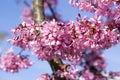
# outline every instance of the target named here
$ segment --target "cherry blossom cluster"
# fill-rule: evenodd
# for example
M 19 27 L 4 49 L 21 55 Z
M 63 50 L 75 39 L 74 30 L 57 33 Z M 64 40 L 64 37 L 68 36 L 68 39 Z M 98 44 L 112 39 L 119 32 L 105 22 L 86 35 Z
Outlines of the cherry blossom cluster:
M 77 78 L 78 74 L 78 70 L 74 67 L 69 66 L 65 68 L 67 69 L 63 71 L 62 70 L 58 70 L 56 73 L 56 75 L 62 78 L 65 78 L 67 80 L 75 80 Z
M 108 23 L 113 23 L 114 22 L 119 28 L 120 24 L 119 21 L 120 23 L 120 13 L 119 15 L 120 11 L 120 4 L 119 6 L 120 2 L 119 0 L 69 0 L 69 2 L 72 6 L 76 7 L 81 10 L 92 12 L 94 16 L 101 16 L 99 15 L 104 16 L 108 19 L 106 20 L 110 22 Z
M 21 24 L 16 28 L 12 30 L 13 34 L 14 34 L 14 38 L 9 40 L 8 41 L 13 44 L 20 47 L 25 50 L 25 49 L 29 49 L 33 51 L 35 53 L 36 53 L 39 59 L 48 59 L 46 60 L 52 59 L 57 57 L 58 58 L 64 59 L 66 60 L 70 60 L 75 59 L 80 60 L 80 58 L 79 58 L 82 52 L 80 51 L 79 47 L 73 46 L 76 45 L 71 43 L 73 43 L 74 35 L 70 34 L 73 32 L 71 31 L 72 25 L 71 28 L 67 26 L 71 25 L 69 24 L 71 23 L 66 24 L 62 23 L 58 23 L 54 21 L 46 22 L 48 21 L 44 22 L 40 26 L 32 25 L 31 23 L 31 26 L 27 26 L 26 24 Z
M 61 70 L 58 70 L 53 77 L 47 74 L 40 75 L 38 79 L 39 80 L 43 79 L 44 80 L 51 80 L 51 79 L 55 80 L 55 78 L 53 78 L 57 75 L 58 77 L 65 78 L 69 80 L 73 80 L 79 78 L 80 80 L 84 79 L 82 80 L 107 80 L 105 76 L 102 76 L 102 73 L 105 69 L 106 65 L 104 56 L 100 53 L 99 54 L 99 50 L 103 50 L 109 48 L 114 45 L 118 43 L 120 40 L 120 31 L 119 27 L 116 27 L 115 23 L 105 23 L 102 21 L 100 15 L 99 17 L 89 18 L 86 17 L 78 19 L 77 22 L 74 22 L 70 21 L 65 23 L 61 22 L 56 22 L 55 20 L 51 21 L 45 21 L 39 25 L 34 23 L 35 22 L 31 23 L 28 21 L 26 21 L 21 24 L 14 29 L 12 29 L 12 32 L 14 35 L 13 39 L 7 40 L 11 43 L 15 45 L 20 47 L 25 50 L 27 49 L 30 50 L 37 55 L 38 58 L 42 60 L 50 60 L 56 58 L 57 58 L 70 61 L 74 63 L 74 66 L 80 66 L 77 64 L 79 64 L 84 68 L 81 70 L 77 70 L 77 68 L 69 68 L 71 69 L 65 71 Z M 88 50 L 86 49 L 93 50 L 90 52 L 84 52 Z M 97 74 L 95 73 L 100 72 Z
M 42 74 L 36 79 L 39 80 L 51 80 L 49 74 L 45 73 L 47 74 Z M 52 80 L 53 80 L 53 79 L 52 78 Z
M 54 73 L 54 75 L 52 75 L 52 76 L 46 73 L 47 74 L 42 74 L 36 79 L 39 80 L 56 80 L 55 77 L 56 77 L 60 78 L 64 80 L 64 79 L 67 80 L 76 80 L 78 75 L 78 70 L 76 68 L 68 66 L 70 68 L 63 70 L 59 70 Z
M 120 6 L 119 7 L 120 1 L 118 0 L 69 0 L 69 3 L 73 6 L 79 8 L 81 10 L 85 10 L 91 12 L 95 12 L 96 15 L 102 15 L 113 18 L 114 16 L 119 14 L 120 11 L 119 10 L 116 15 L 116 12 Z
M 50 76 L 52 75 L 47 74 L 43 74 L 38 77 L 38 80 L 43 80 L 41 79 L 46 80 L 55 80 L 55 78 L 56 76 L 61 78 L 63 79 L 65 78 L 67 80 L 108 80 L 108 77 L 111 77 L 113 79 L 117 77 L 119 78 L 120 73 L 118 72 L 110 72 L 109 75 L 105 76 L 104 74 L 108 74 L 105 72 L 106 62 L 105 64 L 105 59 L 103 55 L 104 54 L 102 54 L 98 51 L 99 52 L 88 50 L 87 51 L 83 53 L 82 61 L 80 65 L 76 65 L 74 66 L 66 64 L 62 65 L 65 66 L 63 65 L 67 66 L 63 69 L 60 69 L 53 74 L 55 75 Z M 79 69 L 76 67 L 81 66 L 83 67 Z M 89 56 L 93 55 L 92 56 L 92 57 Z
M 109 48 L 119 43 L 120 41 L 120 5 L 119 7 L 120 1 L 114 0 L 69 0 L 70 4 L 80 9 L 80 10 L 84 10 L 95 13 L 93 18 L 83 17 L 84 18 L 79 17 L 76 22 L 70 21 L 66 22 L 62 22 L 53 20 L 49 21 L 44 21 L 40 24 L 35 23 L 33 19 L 32 9 L 23 9 L 23 14 L 22 18 L 24 22 L 20 24 L 15 28 L 11 30 L 14 36 L 13 38 L 8 40 L 8 42 L 12 43 L 14 45 L 18 46 L 24 50 L 31 50 L 33 54 L 37 55 L 38 59 L 43 60 L 48 60 L 48 61 L 56 58 L 73 62 L 68 66 L 63 69 L 60 69 L 56 71 L 52 77 L 48 74 L 43 74 L 39 76 L 37 80 L 55 80 L 55 77 L 65 78 L 67 80 L 74 80 L 78 78 L 81 80 L 107 80 L 106 76 L 105 76 L 101 73 L 104 73 L 106 67 L 105 58 L 101 53 L 100 50 L 104 50 Z M 17 72 L 21 69 L 27 68 L 33 64 L 28 59 L 28 58 L 21 55 L 17 55 L 13 54 L 13 50 L 10 48 L 6 53 L 6 54 L 1 56 L 0 67 L 1 68 L 5 71 L 12 72 Z M 56 7 L 57 1 L 58 0 L 45 0 L 44 6 L 45 8 L 49 7 L 52 8 Z M 112 73 L 112 72 L 108 75 L 112 77 L 119 76 L 120 76 L 120 73 Z M 78 66 L 82 66 L 80 70 L 77 69 Z M 106 20 L 103 19 L 103 16 L 106 17 Z
M 104 72 L 106 67 L 105 59 L 103 55 L 104 54 L 102 54 L 98 51 L 99 52 L 88 50 L 87 51 L 83 53 L 82 60 L 80 65 L 74 65 L 76 66 L 69 65 L 63 70 L 58 70 L 56 73 L 56 75 L 62 77 L 60 78 L 64 78 L 65 76 L 66 80 L 77 80 L 75 79 L 84 80 L 107 80 L 108 75 L 107 77 L 102 75 L 104 74 L 103 73 L 107 74 Z M 82 66 L 81 70 L 80 68 L 79 70 L 78 66 Z M 114 73 L 113 72 L 113 76 L 114 74 L 118 75 L 119 73 L 118 74 Z M 114 75 L 113 77 L 115 77 Z
M 12 73 L 17 72 L 21 69 L 25 69 L 32 65 L 32 62 L 28 60 L 28 58 L 20 55 L 16 55 L 13 53 L 13 49 L 11 48 L 9 48 L 7 52 L 5 53 L 7 54 L 2 55 L 0 61 L 0 68 L 4 70 L 5 71 L 10 72 L 14 72 Z
M 96 51 L 90 51 L 88 52 L 87 51 L 83 53 L 83 57 L 82 57 L 84 62 L 83 62 L 83 65 L 85 65 L 85 67 L 91 68 L 90 67 L 93 67 L 98 70 L 99 72 L 105 70 L 106 67 L 106 63 L 105 63 L 105 56 L 102 53 L 100 53 L 100 51 L 98 51 L 96 52 Z M 88 56 L 93 55 L 91 57 Z M 86 65 L 85 65 L 86 64 Z
M 120 32 L 118 28 L 112 28 L 112 29 L 107 26 L 105 26 L 103 25 L 101 19 L 100 21 L 100 17 L 98 17 L 87 19 L 86 17 L 81 19 L 75 23 L 70 21 L 66 23 L 60 22 L 56 22 L 55 20 L 51 21 L 45 21 L 40 25 L 38 26 L 37 24 L 25 23 L 19 25 L 19 26 L 12 30 L 13 34 L 14 34 L 14 38 L 9 40 L 11 43 L 24 49 L 24 50 L 27 49 L 32 50 L 38 57 L 40 59 L 48 60 L 56 58 L 73 61 L 78 62 L 76 61 L 80 62 L 82 53 L 87 49 L 98 50 L 103 50 L 108 48 L 116 44 L 120 41 Z
M 82 70 L 80 70 L 80 77 L 84 78 L 86 80 L 106 80 L 106 76 L 103 76 L 103 74 L 105 70 L 106 66 L 105 57 L 104 58 L 103 53 L 102 55 L 100 51 L 95 52 L 97 51 L 95 51 L 87 50 L 87 51 L 83 53 L 82 62 L 81 61 Z

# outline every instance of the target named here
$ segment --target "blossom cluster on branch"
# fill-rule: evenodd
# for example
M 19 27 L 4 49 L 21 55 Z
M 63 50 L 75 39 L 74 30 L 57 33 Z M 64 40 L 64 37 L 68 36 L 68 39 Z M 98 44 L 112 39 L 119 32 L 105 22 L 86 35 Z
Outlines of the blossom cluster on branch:
M 29 59 L 27 57 L 17 54 L 16 56 L 13 52 L 13 49 L 11 48 L 9 48 L 5 54 L 1 56 L 0 67 L 1 68 L 5 71 L 10 72 L 14 72 L 12 73 L 17 72 L 21 69 L 26 69 L 33 64 L 30 60 L 29 62 Z
M 11 30 L 14 36 L 13 38 L 8 40 L 8 42 L 12 43 L 14 45 L 18 46 L 24 50 L 30 50 L 33 52 L 32 53 L 36 54 L 38 59 L 42 60 L 46 60 L 49 61 L 56 58 L 63 60 L 65 60 L 71 62 L 69 65 L 63 65 L 59 67 L 62 69 L 60 69 L 55 72 L 54 72 L 52 76 L 46 73 L 39 76 L 38 80 L 55 80 L 56 76 L 61 78 L 64 80 L 73 80 L 77 79 L 82 80 L 107 80 L 107 76 L 104 75 L 106 66 L 105 58 L 101 52 L 99 51 L 107 49 L 119 43 L 120 41 L 120 5 L 120 1 L 114 0 L 69 0 L 70 4 L 75 7 L 79 8 L 81 10 L 85 10 L 93 13 L 93 18 L 86 17 L 78 17 L 76 22 L 71 21 L 65 22 L 59 21 L 54 19 L 52 20 L 46 20 L 44 21 L 40 24 L 35 23 L 33 19 L 33 16 L 32 9 L 28 10 L 29 9 L 24 9 L 22 18 L 24 22 L 20 24 L 15 28 Z M 7 53 L 1 57 L 0 67 L 5 71 L 16 72 L 20 69 L 25 68 L 29 68 L 27 67 L 31 66 L 31 62 L 25 57 L 21 57 L 20 55 L 14 55 L 10 48 L 10 50 Z M 54 8 L 58 2 L 57 1 L 57 0 L 52 1 L 48 0 L 45 0 L 45 5 L 44 3 L 45 8 L 50 7 L 50 9 Z M 119 73 L 120 72 L 116 73 L 111 72 L 109 75 L 112 79 L 116 76 L 120 76 Z M 56 17 L 53 11 L 51 10 L 53 14 L 53 18 Z M 81 66 L 80 70 L 76 67 Z M 106 20 L 102 18 L 105 16 Z
M 109 26 L 102 26 L 103 24 L 99 17 L 97 18 L 89 18 L 91 19 L 83 18 L 81 19 L 75 23 L 70 21 L 66 23 L 60 22 L 56 22 L 55 20 L 51 21 L 45 21 L 38 26 L 37 24 L 25 23 L 19 25 L 19 26 L 12 30 L 13 34 L 14 34 L 14 38 L 9 40 L 9 42 L 15 45 L 20 47 L 25 50 L 26 49 L 32 50 L 36 55 L 37 53 L 38 58 L 44 60 L 48 60 L 56 58 L 64 59 L 65 60 L 76 61 L 80 62 L 82 53 L 87 49 L 96 50 L 103 50 L 109 48 L 114 45 L 118 43 L 120 40 L 120 32 L 118 28 L 116 28 L 110 29 Z

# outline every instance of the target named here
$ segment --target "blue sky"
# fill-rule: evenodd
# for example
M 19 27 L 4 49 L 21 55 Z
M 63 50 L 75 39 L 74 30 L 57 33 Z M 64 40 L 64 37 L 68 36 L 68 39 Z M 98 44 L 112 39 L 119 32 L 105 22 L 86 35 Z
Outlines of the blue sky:
M 16 26 L 20 23 L 22 22 L 20 17 L 21 15 L 21 10 L 23 5 L 22 4 L 18 4 L 14 1 L 16 0 L 1 0 L 0 5 L 0 32 L 4 32 L 8 33 L 11 38 L 11 36 L 10 29 L 14 28 Z M 33 66 L 28 69 L 23 70 L 18 73 L 13 73 L 15 74 L 9 73 L 7 73 L 1 70 L 0 71 L 0 80 L 36 80 L 36 78 L 37 78 L 39 74 L 48 72 L 51 73 L 51 70 L 49 66 L 46 61 L 43 61 L 37 60 L 35 56 L 33 55 L 34 56 L 30 57 L 35 63 Z M 119 44 L 115 46 L 113 46 L 113 47 L 109 49 L 104 51 L 104 52 L 106 56 L 108 66 L 107 68 L 108 72 L 110 70 L 116 71 L 120 71 L 120 60 L 119 56 L 120 58 L 120 53 L 119 48 L 120 50 L 120 44 Z M 62 14 L 63 19 L 66 20 L 74 20 L 75 22 L 75 17 L 79 11 L 78 9 L 73 8 L 68 4 L 68 0 L 59 0 L 59 6 L 57 7 L 57 11 L 61 13 L 59 14 Z M 10 46 L 8 43 L 7 45 L 5 41 L 2 41 L 3 46 L 1 47 L 2 51 L 5 51 L 6 49 L 6 47 Z M 90 14 L 82 13 L 85 15 L 89 15 Z M 28 52 L 29 53 L 27 50 L 26 53 Z

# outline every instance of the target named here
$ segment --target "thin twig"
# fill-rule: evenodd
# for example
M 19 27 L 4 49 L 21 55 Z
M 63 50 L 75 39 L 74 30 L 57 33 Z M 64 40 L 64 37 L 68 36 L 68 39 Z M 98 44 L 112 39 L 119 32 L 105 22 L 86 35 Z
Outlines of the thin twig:
M 51 12 L 54 19 L 57 20 L 58 20 L 56 17 L 55 13 L 52 7 L 51 8 L 51 4 L 47 2 L 49 8 Z

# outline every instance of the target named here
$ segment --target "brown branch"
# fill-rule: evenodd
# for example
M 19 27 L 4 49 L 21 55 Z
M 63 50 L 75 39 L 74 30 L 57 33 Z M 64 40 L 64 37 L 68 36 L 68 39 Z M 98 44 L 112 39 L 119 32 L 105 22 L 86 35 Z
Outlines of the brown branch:
M 59 68 L 60 70 L 60 66 L 63 65 L 62 61 L 59 59 L 55 58 L 55 59 L 48 61 L 50 65 L 53 72 L 53 73 L 57 71 Z M 53 64 L 54 64 L 54 65 L 53 66 Z
M 44 20 L 45 19 L 44 10 L 44 0 L 32 0 L 33 4 L 33 8 L 34 20 L 37 24 L 41 24 Z M 47 62 L 50 64 L 50 65 L 53 72 L 54 73 L 58 70 L 59 70 L 61 65 L 63 64 L 61 59 L 56 58 Z M 66 80 L 66 79 L 58 77 L 55 75 L 56 80 Z
M 33 9 L 34 21 L 39 24 L 41 24 L 41 22 L 43 22 L 45 18 L 44 13 L 44 0 L 32 0 L 33 5 Z

